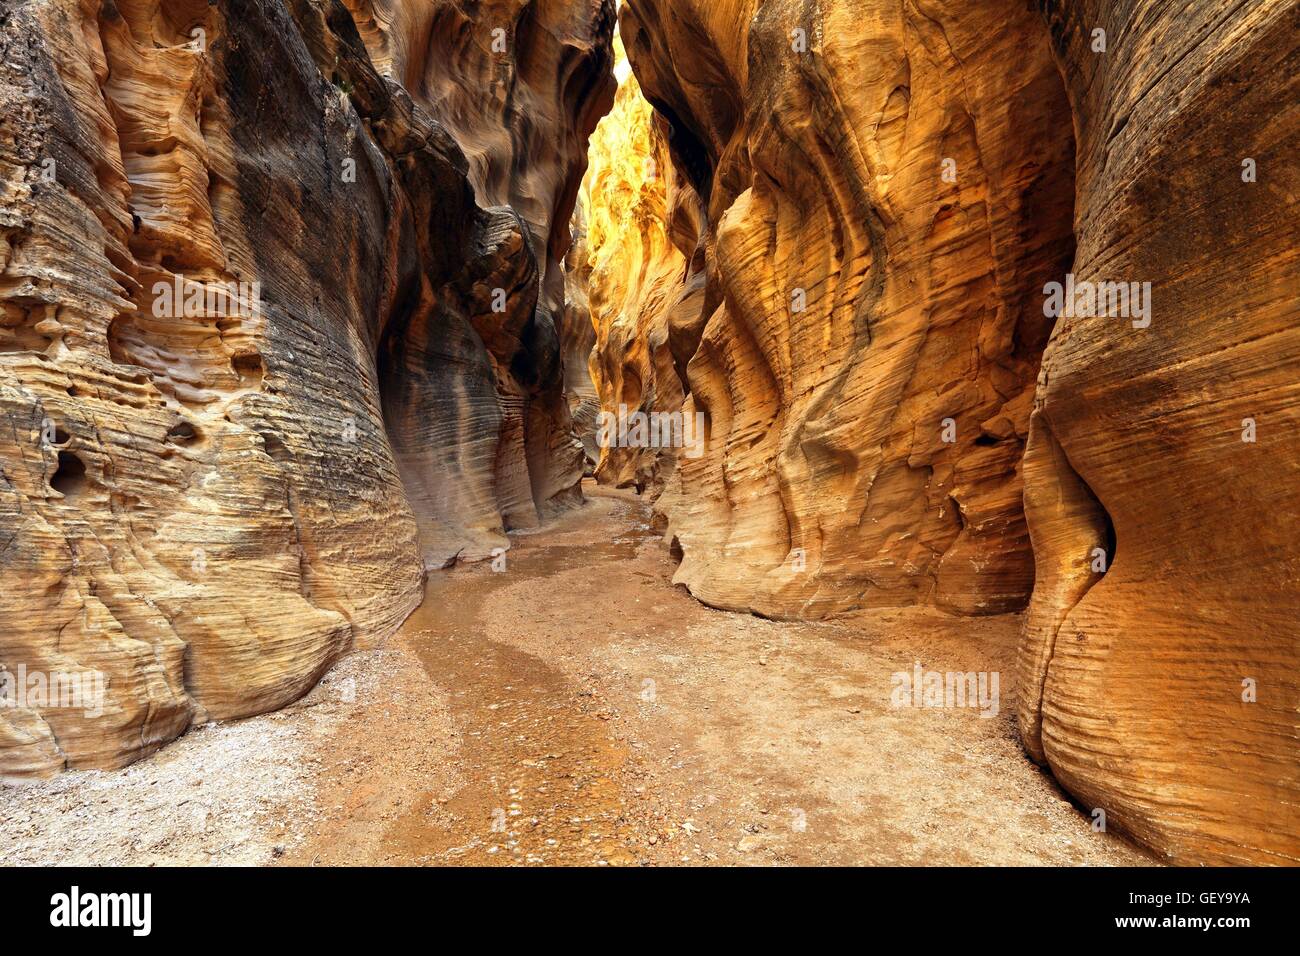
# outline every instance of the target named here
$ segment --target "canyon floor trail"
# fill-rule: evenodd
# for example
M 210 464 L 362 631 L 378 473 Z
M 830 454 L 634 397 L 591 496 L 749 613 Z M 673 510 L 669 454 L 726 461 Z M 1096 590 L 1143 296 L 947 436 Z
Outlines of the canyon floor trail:
M 545 529 L 516 536 L 504 573 L 482 564 L 431 574 L 424 606 L 388 642 L 349 656 L 303 701 L 276 714 L 203 728 L 120 774 L 77 772 L 9 791 L 0 810 L 0 862 L 376 864 L 850 864 L 1137 864 L 1151 861 L 1111 834 L 1092 832 L 1089 818 L 1022 754 L 1012 723 L 1011 680 L 1017 617 L 962 619 L 918 609 L 869 611 L 824 623 L 775 622 L 706 608 L 669 583 L 673 565 L 635 495 L 588 487 L 589 504 Z M 1000 671 L 1002 696 L 998 717 L 984 720 L 972 709 L 892 709 L 890 676 L 920 660 L 929 671 Z

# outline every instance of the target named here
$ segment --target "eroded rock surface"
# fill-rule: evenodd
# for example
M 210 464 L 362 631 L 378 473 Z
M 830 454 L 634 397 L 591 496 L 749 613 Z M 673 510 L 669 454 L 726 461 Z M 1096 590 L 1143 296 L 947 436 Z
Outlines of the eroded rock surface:
M 597 121 L 610 107 L 614 91 L 610 43 L 615 21 L 610 0 L 503 0 L 472 4 L 447 0 L 346 0 L 374 63 L 452 133 L 465 154 L 478 203 L 496 214 L 496 225 L 480 251 L 483 260 L 502 260 L 473 273 L 460 291 L 476 303 L 466 318 L 487 347 L 484 364 L 472 372 L 445 368 L 422 381 L 419 369 L 428 364 L 422 354 L 391 358 L 408 371 L 395 377 L 408 392 L 394 442 L 413 500 L 424 541 L 434 543 L 430 563 L 484 555 L 506 544 L 500 529 L 531 528 L 548 515 L 577 503 L 587 459 L 571 419 L 580 382 L 563 370 L 580 346 L 565 340 L 566 283 L 563 265 L 571 244 L 570 218 L 586 163 L 587 141 Z M 498 438 L 482 422 L 499 416 Z M 464 351 L 450 341 L 435 348 Z M 532 255 L 521 255 L 520 236 Z
M 419 601 L 424 567 L 508 546 L 503 532 L 574 498 L 582 464 L 564 400 L 554 313 L 563 286 L 555 262 L 582 170 L 580 146 L 609 94 L 609 8 L 564 9 L 529 34 L 518 27 L 538 12 L 518 7 L 510 42 L 489 68 L 501 77 L 528 72 L 549 110 L 530 104 L 527 140 L 571 141 L 510 191 L 492 187 L 471 115 L 456 125 L 422 83 L 409 91 L 379 73 L 343 4 L 304 1 L 31 0 L 0 10 L 0 576 L 0 660 L 32 705 L 0 709 L 0 775 L 119 765 L 152 751 L 196 721 L 261 713 L 302 695 L 346 647 L 389 633 Z M 245 283 L 240 298 L 168 309 L 158 289 Z M 47 706 L 32 696 L 32 674 L 85 692 L 84 706 Z M 492 49 L 488 24 L 461 29 L 460 42 Z M 369 41 L 375 24 L 357 17 Z
M 704 273 L 687 268 L 697 243 L 701 212 L 695 192 L 679 176 L 668 152 L 668 125 L 655 117 L 625 61 L 621 43 L 616 40 L 616 71 L 623 74 L 613 109 L 599 124 L 591 141 L 590 164 L 581 189 L 588 220 L 586 267 L 590 317 L 597 335 L 590 368 L 605 416 L 604 432 L 597 431 L 601 454 L 595 474 L 601 482 L 659 492 L 682 448 L 619 440 L 619 430 L 635 427 L 636 417 L 657 414 L 681 415 L 684 394 L 669 340 L 674 322 L 692 322 L 701 307 Z
M 698 461 L 678 455 L 657 505 L 684 557 L 675 577 L 705 602 L 777 616 L 819 616 L 859 605 L 930 603 L 965 614 L 1020 609 L 1033 591 L 1020 653 L 1020 724 L 1027 748 L 1088 808 L 1105 810 L 1107 823 L 1182 862 L 1294 862 L 1300 858 L 1300 750 L 1295 713 L 1300 698 L 1296 502 L 1299 274 L 1295 217 L 1298 8 L 1292 3 L 1047 2 L 1040 11 L 1017 3 L 626 0 L 620 30 L 642 90 L 664 124 L 676 171 L 701 200 L 697 245 L 681 251 L 690 265 L 655 302 L 617 295 L 618 307 L 597 320 L 605 410 L 622 395 L 683 394 L 683 409 L 707 415 L 707 449 Z M 1068 282 L 1150 283 L 1151 299 L 1127 313 L 1047 315 L 1045 289 Z M 601 476 L 624 485 L 663 468 L 663 454 L 619 453 Z M 664 321 L 665 306 L 695 276 L 702 285 L 697 305 Z M 639 228 L 619 255 L 626 265 L 647 262 Z
M 1108 821 L 1181 862 L 1300 863 L 1300 555 L 1296 520 L 1300 507 L 1300 228 L 1295 217 L 1300 171 L 1300 7 L 1285 1 L 1238 5 L 1098 2 L 1049 4 L 1048 17 L 1079 130 L 1075 275 L 1078 282 L 1150 282 L 1149 316 L 1061 317 L 1045 354 L 1025 462 L 1025 501 L 1039 574 L 1020 649 L 1021 686 L 1042 688 L 1021 700 L 1020 723 L 1027 746 L 1086 807 L 1104 809 Z M 1094 573 L 1094 547 L 1108 554 L 1105 574 Z M 1105 31 L 1106 51 L 1097 51 L 1097 29 Z
M 1296 224 L 1300 10 L 1293 0 L 1226 5 L 1208 0 L 986 0 L 625 0 L 620 20 L 633 77 L 613 96 L 613 4 L 604 0 L 18 0 L 0 8 L 0 657 L 7 706 L 0 713 L 0 776 L 123 765 L 202 721 L 261 713 L 301 696 L 346 648 L 389 634 L 418 601 L 423 570 L 507 548 L 507 536 L 577 502 L 581 474 L 650 492 L 681 558 L 674 578 L 706 603 L 776 617 L 820 617 L 861 606 L 927 604 L 965 615 L 1028 609 L 1019 654 L 1019 724 L 1027 748 L 1091 812 L 1178 862 L 1300 862 L 1300 559 L 1296 543 L 1300 237 Z M 700 448 L 597 441 L 598 410 L 703 418 Z M 1151 284 L 1144 306 L 1047 313 L 1044 287 L 1057 282 Z
M 1039 357 L 1051 326 L 1041 311 L 1040 287 L 1069 261 L 1072 151 L 1069 109 L 1041 19 L 1019 3 L 698 3 L 693 0 L 629 0 L 622 12 L 623 41 L 648 99 L 671 124 L 670 146 L 678 168 L 703 204 L 703 228 L 689 258 L 703 281 L 699 293 L 668 322 L 668 340 L 688 412 L 706 415 L 707 448 L 696 460 L 682 456 L 659 504 L 684 555 L 676 579 L 708 603 L 776 616 L 818 616 L 865 604 L 934 603 L 966 613 L 990 613 L 1023 607 L 1032 585 L 1032 559 L 1022 511 L 1019 467 Z M 672 375 L 655 372 L 655 390 L 668 391 Z
M 571 223 L 572 243 L 565 257 L 564 270 L 566 288 L 564 308 L 561 317 L 559 332 L 563 350 L 564 390 L 572 419 L 574 432 L 583 446 L 583 470 L 585 476 L 591 476 L 598 462 L 600 450 L 597 441 L 598 418 L 601 404 L 591 373 L 590 365 L 596 340 L 596 332 L 592 321 L 588 294 L 590 274 L 586 222 L 586 205 L 580 192 Z

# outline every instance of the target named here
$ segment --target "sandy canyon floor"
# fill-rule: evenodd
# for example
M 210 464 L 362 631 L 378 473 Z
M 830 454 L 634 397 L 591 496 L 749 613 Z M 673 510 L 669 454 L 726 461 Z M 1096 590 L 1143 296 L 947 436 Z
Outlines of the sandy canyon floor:
M 307 698 L 275 714 L 196 729 L 158 754 L 119 773 L 80 772 L 0 791 L 0 864 L 971 864 L 1128 865 L 1154 862 L 1112 834 L 1093 831 L 1090 817 L 1024 756 L 1013 729 L 1013 660 L 1018 617 L 963 619 L 915 609 L 864 612 L 825 623 L 783 623 L 709 609 L 669 583 L 673 564 L 636 496 L 588 486 L 588 505 L 537 533 L 517 535 L 503 572 L 484 564 L 430 574 L 425 604 L 392 639 L 348 656 Z M 969 708 L 893 708 L 890 676 L 920 662 L 930 671 L 999 671 L 1001 701 L 992 720 Z

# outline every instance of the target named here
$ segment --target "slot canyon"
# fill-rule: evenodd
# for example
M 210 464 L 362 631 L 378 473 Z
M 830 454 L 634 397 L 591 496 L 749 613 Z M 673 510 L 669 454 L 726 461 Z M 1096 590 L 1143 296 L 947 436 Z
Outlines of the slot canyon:
M 1300 1 L 1281 0 L 0 0 L 0 863 L 1297 865 L 1300 848 Z

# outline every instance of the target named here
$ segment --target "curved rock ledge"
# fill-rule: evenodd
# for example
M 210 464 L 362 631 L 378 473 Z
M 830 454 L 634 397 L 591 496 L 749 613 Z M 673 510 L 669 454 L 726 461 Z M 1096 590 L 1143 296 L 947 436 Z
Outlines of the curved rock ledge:
M 1296 114 L 1300 9 L 1286 0 L 1246 4 L 1050 0 L 1044 4 L 845 0 L 626 0 L 619 25 L 636 78 L 655 114 L 617 145 L 652 157 L 666 140 L 677 190 L 622 186 L 599 201 L 623 216 L 645 209 L 591 274 L 593 311 L 603 404 L 701 411 L 707 419 L 705 452 L 608 450 L 599 478 L 650 490 L 682 560 L 674 578 L 707 604 L 775 617 L 817 617 L 868 605 L 933 604 L 964 615 L 1027 609 L 1019 661 L 1019 725 L 1027 748 L 1092 813 L 1177 862 L 1300 863 L 1300 747 L 1296 722 L 1300 645 L 1296 491 L 1300 294 Z M 1094 311 L 1051 307 L 1051 284 L 1130 283 Z
M 509 547 L 504 533 L 577 501 L 583 454 L 569 424 L 554 317 L 563 302 L 562 259 L 588 133 L 612 96 L 610 3 L 502 6 L 500 23 L 511 39 L 499 53 L 453 4 L 421 6 L 428 18 L 394 38 L 380 17 L 330 1 L 24 0 L 0 13 L 0 189 L 4 198 L 0 273 L 0 663 L 59 682 L 103 681 L 98 707 L 22 706 L 0 710 L 0 775 L 44 774 L 65 767 L 117 767 L 152 751 L 196 721 L 244 716 L 279 707 L 303 694 L 347 647 L 390 633 L 420 600 L 424 568 Z M 452 90 L 432 91 L 407 55 L 422 30 L 460 17 L 459 44 L 491 55 L 459 62 L 475 96 L 491 77 L 513 107 L 495 115 L 492 144 L 472 135 L 489 129 L 489 116 L 466 116 Z M 179 283 L 256 289 L 234 308 L 159 309 L 156 289 Z M 536 140 L 569 143 L 568 149 L 537 151 Z M 364 38 L 393 54 L 371 60 Z

